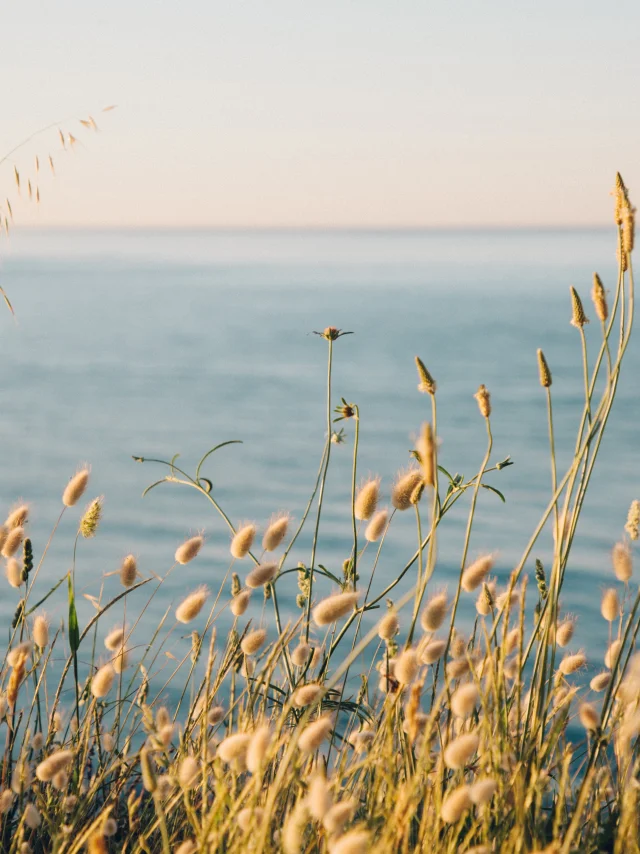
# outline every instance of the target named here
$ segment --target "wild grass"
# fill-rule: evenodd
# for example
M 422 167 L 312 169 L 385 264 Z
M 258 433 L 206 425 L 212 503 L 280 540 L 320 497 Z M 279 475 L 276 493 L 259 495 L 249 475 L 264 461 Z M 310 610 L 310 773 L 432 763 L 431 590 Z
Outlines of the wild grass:
M 493 461 L 490 391 L 478 389 L 478 425 L 486 430 L 486 451 L 471 479 L 451 475 L 438 463 L 437 382 L 418 358 L 418 386 L 428 413 L 409 464 L 389 490 L 390 507 L 381 507 L 385 486 L 375 477 L 358 486 L 359 408 L 332 395 L 332 366 L 344 332 L 330 326 L 321 333 L 327 348 L 326 439 L 312 493 L 298 520 L 278 513 L 261 532 L 252 522 L 235 527 L 203 470 L 225 442 L 205 454 L 192 474 L 171 461 L 136 459 L 164 469 L 152 488 L 167 484 L 195 489 L 230 535 L 230 566 L 222 582 L 200 587 L 193 566 L 207 542 L 200 534 L 176 544 L 164 575 L 148 574 L 130 554 L 108 584 L 95 578 L 95 615 L 80 626 L 76 609 L 75 562 L 81 540 L 100 535 L 101 499 L 92 500 L 81 515 L 76 511 L 92 480 L 84 467 L 61 490 L 62 510 L 43 552 L 35 555 L 28 534 L 29 507 L 16 506 L 0 531 L 9 595 L 16 595 L 16 609 L 2 668 L 0 715 L 5 734 L 0 797 L 2 846 L 5 852 L 262 852 L 354 854 L 361 852 L 631 852 L 640 850 L 639 814 L 640 654 L 635 653 L 640 596 L 633 582 L 632 549 L 640 528 L 640 504 L 634 501 L 620 539 L 612 532 L 612 576 L 600 610 L 610 629 L 610 644 L 599 673 L 586 685 L 575 621 L 561 611 L 560 600 L 579 518 L 612 407 L 633 323 L 634 299 L 632 265 L 634 212 L 620 175 L 614 191 L 619 269 L 611 304 L 597 275 L 592 296 L 597 319 L 587 339 L 585 309 L 576 289 L 571 290 L 572 322 L 584 375 L 583 402 L 572 461 L 566 471 L 558 470 L 553 427 L 552 369 L 539 350 L 541 403 L 548 411 L 550 464 L 548 504 L 506 586 L 491 577 L 494 559 L 489 553 L 470 561 L 478 496 L 488 474 L 511 464 Z M 332 447 L 341 437 L 336 420 L 354 425 L 349 556 L 338 574 L 325 567 L 319 547 Z M 437 535 L 452 513 L 467 514 L 456 589 L 443 593 L 437 558 Z M 68 545 L 73 567 L 49 590 L 41 589 L 38 576 L 63 514 L 79 515 L 76 540 Z M 415 535 L 405 546 L 397 577 L 383 585 L 375 573 L 391 526 L 401 513 L 415 516 Z M 187 594 L 151 626 L 148 607 L 178 567 Z M 159 664 L 168 637 L 188 626 L 192 645 L 167 676 Z M 63 632 L 49 626 L 42 607 L 65 596 L 68 618 Z M 314 534 L 307 564 L 292 565 L 289 553 L 304 527 Z M 534 545 L 543 534 L 553 542 L 553 559 L 545 568 L 531 557 Z M 285 619 L 281 595 L 298 582 L 297 619 Z M 460 601 L 473 596 L 478 616 L 472 626 L 460 626 Z M 264 602 L 259 624 L 244 617 L 251 599 Z M 138 614 L 128 604 L 134 591 L 150 594 Z M 230 611 L 234 627 L 226 634 L 216 628 Z M 133 643 L 135 631 L 144 631 L 144 644 Z M 117 594 L 105 599 L 104 591 L 120 584 Z

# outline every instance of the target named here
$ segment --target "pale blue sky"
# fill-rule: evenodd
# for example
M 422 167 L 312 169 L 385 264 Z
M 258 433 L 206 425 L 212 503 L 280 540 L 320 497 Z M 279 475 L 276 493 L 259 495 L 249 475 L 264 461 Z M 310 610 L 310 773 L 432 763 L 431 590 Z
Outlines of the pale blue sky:
M 635 1 L 539 0 L 535 2 L 398 0 L 180 0 L 111 0 L 106 4 L 90 0 L 22 1 L 2 4 L 0 58 L 2 77 L 0 148 L 2 153 L 34 129 L 63 116 L 93 114 L 104 129 L 97 137 L 84 135 L 74 154 L 59 161 L 59 179 L 42 181 L 42 204 L 36 213 L 20 205 L 20 222 L 45 224 L 201 226 L 214 225 L 390 225 L 593 224 L 610 222 L 609 192 L 617 168 L 640 200 L 639 2 Z M 46 154 L 58 141 L 46 135 L 16 158 L 26 176 L 36 151 Z M 13 190 L 11 171 L 2 166 L 2 188 Z M 117 111 L 99 117 L 101 106 L 118 103 Z

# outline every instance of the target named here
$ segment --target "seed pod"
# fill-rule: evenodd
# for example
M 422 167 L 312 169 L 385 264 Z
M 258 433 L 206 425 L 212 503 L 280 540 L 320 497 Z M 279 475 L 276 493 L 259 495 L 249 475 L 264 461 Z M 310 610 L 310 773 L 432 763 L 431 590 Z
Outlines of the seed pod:
M 444 621 L 447 610 L 447 598 L 445 593 L 442 592 L 432 597 L 428 602 L 421 616 L 421 624 L 424 631 L 433 632 L 438 630 Z
M 409 509 L 412 505 L 411 499 L 415 489 L 422 481 L 422 474 L 420 470 L 411 468 L 404 473 L 399 474 L 393 487 L 391 495 L 391 500 L 394 507 L 401 511 Z
M 272 581 L 276 576 L 278 569 L 278 565 L 274 563 L 258 564 L 247 576 L 245 581 L 247 588 L 256 589 Z
M 286 512 L 273 517 L 267 528 L 263 537 L 262 546 L 265 551 L 271 552 L 278 548 L 285 537 L 287 533 L 291 518 Z
M 375 542 L 381 537 L 387 526 L 389 513 L 386 509 L 381 509 L 374 514 L 365 530 L 365 539 L 369 542 Z
M 68 507 L 74 506 L 83 495 L 88 484 L 90 472 L 88 468 L 83 468 L 69 481 L 63 493 L 62 500 L 63 504 Z
M 237 559 L 243 559 L 249 552 L 253 544 L 255 536 L 257 530 L 255 524 L 246 524 L 238 529 L 233 537 L 230 548 L 232 556 Z
M 359 594 L 354 592 L 343 592 L 343 593 L 332 595 L 319 602 L 313 610 L 313 619 L 317 626 L 321 627 L 332 623 L 349 613 L 357 604 Z
M 445 749 L 443 756 L 445 764 L 449 768 L 458 770 L 465 767 L 478 749 L 479 743 L 479 736 L 475 733 L 465 733 L 452 740 Z
M 204 543 L 204 538 L 200 535 L 187 539 L 183 544 L 179 546 L 175 553 L 175 559 L 177 563 L 184 565 L 188 563 L 196 557 L 200 551 Z
M 379 498 L 380 484 L 380 478 L 372 478 L 361 486 L 355 498 L 354 511 L 355 518 L 359 520 L 369 520 L 373 515 L 376 509 Z
M 176 619 L 180 622 L 186 624 L 192 621 L 200 612 L 209 594 L 208 588 L 203 585 L 187 596 L 178 607 L 176 611 Z

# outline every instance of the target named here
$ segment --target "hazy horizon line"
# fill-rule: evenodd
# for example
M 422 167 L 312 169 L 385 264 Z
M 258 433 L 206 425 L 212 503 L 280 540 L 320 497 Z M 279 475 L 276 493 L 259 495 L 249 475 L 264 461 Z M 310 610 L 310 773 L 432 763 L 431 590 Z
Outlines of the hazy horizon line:
M 403 233 L 491 231 L 541 231 L 554 232 L 615 230 L 614 224 L 597 223 L 589 224 L 501 224 L 497 223 L 489 224 L 470 223 L 466 224 L 421 225 L 368 225 L 364 224 L 342 225 L 300 225 L 288 224 L 266 225 L 143 225 L 133 224 L 111 225 L 60 224 L 42 225 L 34 224 L 14 225 L 9 233 L 32 232 L 60 232 L 65 231 L 88 232 L 260 232 L 303 233 L 347 233 L 351 232 L 366 233 Z

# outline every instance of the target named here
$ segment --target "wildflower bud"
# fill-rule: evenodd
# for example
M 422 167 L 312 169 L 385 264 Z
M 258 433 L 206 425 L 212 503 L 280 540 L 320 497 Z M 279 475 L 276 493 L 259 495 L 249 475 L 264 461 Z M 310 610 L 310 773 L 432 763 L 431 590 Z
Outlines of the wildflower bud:
M 375 513 L 365 530 L 365 539 L 370 542 L 375 542 L 379 539 L 386 528 L 388 520 L 388 512 L 385 508 Z
M 291 519 L 289 514 L 284 513 L 273 517 L 267 528 L 263 537 L 262 546 L 265 551 L 270 552 L 276 550 L 286 536 Z
M 1 551 L 2 556 L 8 559 L 14 556 L 21 544 L 24 536 L 24 530 L 21 526 L 13 529 L 8 533 Z
M 19 588 L 23 582 L 22 575 L 22 569 L 18 561 L 14 558 L 10 558 L 7 562 L 5 570 L 7 579 L 10 585 L 15 588 Z
M 604 658 L 605 666 L 612 670 L 616 663 L 622 646 L 622 642 L 619 638 L 612 642 L 608 648 Z
M 383 617 L 378 626 L 378 634 L 381 639 L 386 641 L 390 640 L 398 633 L 399 627 L 399 622 L 397 612 L 392 607 L 384 618 Z
M 464 814 L 472 807 L 471 790 L 469 786 L 463 784 L 455 789 L 446 796 L 443 802 L 440 815 L 442 819 L 445 823 L 452 824 L 457 823 Z
M 605 290 L 598 274 L 594 272 L 593 279 L 592 299 L 597 317 L 604 323 L 608 317 L 608 308 Z
M 542 350 L 538 348 L 537 352 L 540 382 L 542 387 L 547 388 L 552 385 L 552 376 L 546 359 Z
M 18 527 L 23 527 L 28 520 L 29 510 L 29 506 L 26 504 L 20 504 L 13 509 L 8 516 L 3 526 L 9 530 Z
M 415 361 L 420 382 L 419 383 L 418 388 L 419 392 L 428 393 L 434 396 L 437 389 L 437 385 L 435 381 L 420 358 L 416 355 Z
M 604 594 L 601 603 L 601 613 L 604 619 L 609 622 L 615 621 L 618 617 L 620 613 L 620 604 L 617 592 L 614 588 L 609 588 Z
M 262 766 L 270 744 L 272 737 L 271 731 L 268 725 L 264 724 L 257 728 L 251 737 L 248 747 L 246 757 L 246 762 L 247 768 L 251 773 L 256 774 Z
M 62 501 L 65 506 L 70 507 L 75 505 L 84 493 L 88 484 L 90 472 L 88 468 L 83 468 L 70 480 L 65 489 L 62 496 Z
M 91 684 L 91 692 L 95 698 L 100 699 L 104 697 L 108 694 L 112 687 L 115 675 L 114 669 L 111 662 L 102 666 L 93 677 Z
M 572 317 L 571 324 L 577 328 L 582 328 L 585 324 L 589 322 L 585 314 L 581 300 L 575 288 L 571 285 L 570 290 L 572 302 Z
M 479 558 L 466 568 L 462 575 L 461 583 L 462 589 L 468 592 L 472 592 L 483 582 L 487 575 L 494 565 L 494 559 L 492 555 L 486 555 Z
M 294 693 L 292 699 L 293 706 L 294 705 L 301 708 L 316 702 L 324 695 L 324 688 L 320 685 L 316 683 L 307 683 L 309 684 L 299 686 Z
M 252 524 L 247 524 L 238 529 L 233 537 L 230 548 L 232 556 L 237 559 L 243 559 L 249 552 L 253 544 L 256 532 L 256 526 Z
M 241 642 L 241 649 L 245 655 L 250 655 L 256 653 L 263 645 L 266 639 L 267 633 L 266 629 L 257 629 L 247 634 Z
M 403 685 L 408 685 L 414 681 L 418 673 L 419 667 L 419 663 L 415 649 L 409 648 L 402 652 L 396 661 L 394 669 L 394 675 L 398 682 Z
M 229 736 L 222 741 L 218 746 L 217 751 L 217 755 L 224 763 L 229 764 L 234 761 L 245 761 L 251 739 L 251 734 L 240 732 Z
M 472 714 L 479 699 L 479 694 L 476 687 L 472 682 L 459 687 L 453 694 L 451 700 L 451 709 L 454 715 L 461 718 L 467 718 Z
M 186 624 L 190 622 L 198 616 L 209 594 L 208 588 L 203 585 L 198 588 L 185 598 L 176 610 L 176 619 L 180 622 Z
M 640 535 L 640 501 L 634 500 L 630 506 L 627 521 L 625 525 L 625 529 L 632 541 L 637 541 Z
M 632 562 L 631 551 L 627 544 L 622 542 L 616 544 L 613 549 L 612 556 L 613 567 L 616 578 L 620 581 L 625 583 L 628 582 L 632 575 Z
M 372 478 L 361 486 L 355 498 L 354 511 L 355 518 L 359 520 L 369 520 L 373 515 L 376 509 L 379 498 L 380 484 L 380 478 Z
M 476 806 L 482 806 L 490 802 L 498 788 L 498 782 L 492 778 L 486 777 L 473 783 L 470 788 L 470 795 L 471 799 Z
M 424 631 L 433 632 L 438 630 L 444 621 L 447 610 L 447 595 L 443 592 L 432 597 L 428 602 L 421 616 L 421 624 Z
M 422 474 L 422 481 L 425 486 L 435 486 L 435 446 L 432 427 L 430 423 L 425 422 L 422 427 L 419 439 L 416 444 L 416 451 L 419 458 Z
M 446 641 L 437 639 L 438 640 L 431 640 L 421 651 L 420 657 L 422 662 L 429 665 L 434 663 L 444 654 L 446 647 Z
M 230 609 L 233 615 L 237 617 L 245 613 L 250 602 L 251 592 L 250 590 L 242 590 L 231 601 Z
M 91 538 L 95 536 L 101 518 L 102 512 L 103 499 L 99 496 L 88 504 L 80 521 L 79 527 L 79 531 L 83 538 Z
M 153 769 L 151 761 L 146 747 L 143 747 L 140 752 L 140 762 L 143 786 L 146 791 L 153 793 L 157 787 L 156 775 Z
M 490 417 L 492 409 L 490 399 L 490 394 L 483 383 L 478 387 L 478 390 L 474 396 L 476 398 L 480 412 L 483 417 L 488 419 Z
M 566 655 L 561 661 L 558 668 L 563 675 L 569 675 L 574 673 L 586 665 L 587 661 L 586 656 L 582 653 Z
M 600 673 L 593 677 L 590 682 L 590 687 L 593 691 L 600 692 L 606 689 L 610 682 L 611 678 L 611 673 L 605 671 L 605 672 Z
M 196 787 L 200 773 L 200 764 L 194 756 L 187 755 L 180 764 L 178 775 L 179 782 L 183 789 L 187 791 Z
M 333 723 L 330 716 L 326 715 L 319 718 L 305 727 L 300 736 L 298 742 L 298 746 L 301 752 L 306 753 L 313 753 L 322 743 L 327 738 L 331 731 Z
M 345 592 L 330 596 L 321 601 L 313 610 L 313 618 L 316 625 L 320 627 L 331 624 L 352 611 L 357 604 L 359 594 L 352 592 Z
M 132 587 L 135 583 L 137 575 L 137 563 L 135 558 L 131 553 L 124 558 L 120 568 L 120 580 L 122 585 L 126 588 Z
M 274 563 L 258 564 L 247 576 L 245 580 L 246 586 L 253 589 L 256 589 L 272 581 L 276 576 L 278 569 L 278 565 Z
M 578 716 L 583 727 L 587 730 L 597 730 L 600 724 L 600 718 L 596 710 L 592 704 L 584 702 L 586 703 L 581 704 L 578 711 Z
M 556 641 L 557 645 L 563 648 L 569 645 L 573 637 L 575 628 L 575 620 L 572 618 L 567 618 L 556 627 Z
M 196 557 L 200 551 L 204 543 L 204 538 L 200 535 L 188 539 L 181 545 L 178 548 L 175 553 L 175 559 L 177 563 L 184 565 L 188 563 Z
M 409 469 L 408 471 L 398 476 L 391 493 L 391 500 L 394 507 L 402 512 L 412 506 L 411 499 L 415 489 L 422 481 L 422 473 L 417 469 Z
M 34 641 L 39 648 L 43 649 L 48 645 L 49 639 L 49 624 L 45 615 L 40 614 L 35 617 L 33 624 L 33 637 Z

